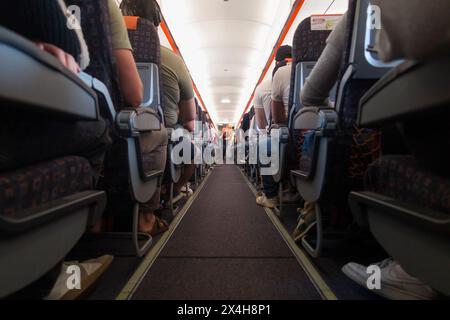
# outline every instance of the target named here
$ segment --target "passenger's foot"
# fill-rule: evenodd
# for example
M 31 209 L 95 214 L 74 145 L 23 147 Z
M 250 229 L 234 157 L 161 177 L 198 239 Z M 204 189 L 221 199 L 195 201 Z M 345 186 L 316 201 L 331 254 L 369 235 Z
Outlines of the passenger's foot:
M 298 242 L 299 241 L 306 236 L 309 231 L 314 227 L 316 221 L 316 217 L 315 204 L 313 203 L 306 202 L 304 207 L 300 212 L 299 220 L 297 225 L 293 233 L 293 235 L 294 241 Z
M 193 195 L 194 192 L 193 191 L 188 184 L 187 186 L 183 186 L 180 190 L 180 193 L 182 193 L 186 195 L 186 196 L 190 196 Z
M 86 294 L 96 283 L 105 272 L 111 264 L 114 258 L 109 255 L 105 255 L 98 258 L 84 261 L 80 263 L 79 261 L 68 262 L 64 262 L 62 270 L 56 282 L 49 295 L 44 299 L 49 300 L 75 300 L 80 298 Z M 78 270 L 80 271 L 79 288 L 69 288 L 68 284 L 75 285 L 78 283 L 68 278 L 78 274 L 73 270 Z
M 376 264 L 381 270 L 380 282 L 381 286 L 380 290 L 375 289 L 373 292 L 385 298 L 393 300 L 429 300 L 437 298 L 437 293 L 432 288 L 425 284 L 420 280 L 411 276 L 404 271 L 400 264 L 392 259 L 386 259 L 381 262 Z M 367 288 L 367 281 L 371 273 L 367 273 L 367 267 L 353 262 L 345 265 L 342 269 L 343 273 L 360 285 Z
M 152 236 L 155 236 L 164 232 L 168 230 L 169 226 L 167 222 L 164 220 L 155 216 L 153 213 L 140 213 L 139 218 L 139 232 L 149 234 Z
M 278 197 L 268 198 L 263 193 L 263 195 L 256 198 L 256 203 L 261 206 L 264 207 L 272 209 L 277 208 L 275 207 L 279 206 L 279 199 Z

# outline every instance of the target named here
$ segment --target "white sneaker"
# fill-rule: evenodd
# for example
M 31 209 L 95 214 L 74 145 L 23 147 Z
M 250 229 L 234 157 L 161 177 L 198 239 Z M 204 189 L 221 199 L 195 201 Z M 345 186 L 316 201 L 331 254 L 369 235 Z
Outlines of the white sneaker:
M 185 195 L 189 196 L 193 195 L 194 192 L 193 191 L 190 187 L 191 186 L 184 186 L 180 189 L 180 193 L 184 193 Z
M 381 288 L 378 290 L 371 290 L 375 293 L 385 298 L 392 300 L 431 300 L 436 298 L 438 294 L 432 288 L 425 284 L 420 280 L 411 276 L 404 271 L 400 264 L 392 259 L 386 259 L 381 262 L 376 264 L 381 270 Z M 370 275 L 367 272 L 367 267 L 353 262 L 345 265 L 342 269 L 343 273 L 360 285 L 367 288 L 367 281 Z
M 264 207 L 272 209 L 277 208 L 275 207 L 279 206 L 279 201 L 278 197 L 270 198 L 268 198 L 264 195 L 263 195 L 256 198 L 256 203 L 261 206 Z

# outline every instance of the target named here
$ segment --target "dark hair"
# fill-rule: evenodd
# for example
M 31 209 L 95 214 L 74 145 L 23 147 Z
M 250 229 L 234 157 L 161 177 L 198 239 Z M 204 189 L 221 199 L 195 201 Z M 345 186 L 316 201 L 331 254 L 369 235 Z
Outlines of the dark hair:
M 283 45 L 285 46 L 280 46 L 278 50 L 277 51 L 275 60 L 278 62 L 284 61 L 285 59 L 292 58 L 292 47 L 288 45 Z
M 124 16 L 137 16 L 146 19 L 150 21 L 157 27 L 158 27 L 162 19 L 161 15 L 161 11 L 158 3 L 154 0 L 123 0 L 120 7 Z
M 275 67 L 272 74 L 272 77 L 274 77 L 277 71 L 282 67 L 286 66 L 288 62 L 287 63 L 287 59 L 291 59 L 292 57 L 292 47 L 288 45 L 284 45 L 279 47 L 276 53 L 275 62 Z

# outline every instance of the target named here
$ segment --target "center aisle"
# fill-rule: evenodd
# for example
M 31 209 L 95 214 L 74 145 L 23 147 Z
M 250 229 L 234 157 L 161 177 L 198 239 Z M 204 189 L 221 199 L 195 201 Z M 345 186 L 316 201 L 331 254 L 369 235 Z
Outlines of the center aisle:
M 281 299 L 321 299 L 319 294 L 276 229 L 267 216 L 264 210 L 256 205 L 253 194 L 235 165 L 221 165 L 214 169 L 201 192 L 135 292 L 133 299 L 197 299 L 201 300 L 216 299 L 256 299 L 260 300 Z

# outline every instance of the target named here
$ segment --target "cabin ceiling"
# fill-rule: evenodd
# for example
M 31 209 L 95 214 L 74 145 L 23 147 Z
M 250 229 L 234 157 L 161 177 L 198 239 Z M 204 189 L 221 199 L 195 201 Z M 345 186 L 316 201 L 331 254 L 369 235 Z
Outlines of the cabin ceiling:
M 164 15 L 208 110 L 216 123 L 233 123 L 238 116 L 238 110 L 242 109 L 249 97 L 247 95 L 256 75 L 260 72 L 265 63 L 264 58 L 265 52 L 268 47 L 272 47 L 290 11 L 292 4 L 292 0 L 161 0 L 161 7 Z
M 246 105 L 268 59 L 275 43 L 291 11 L 294 0 L 160 0 L 161 9 L 168 25 L 209 112 L 216 123 L 234 123 L 238 121 Z M 312 14 L 335 13 L 344 13 L 349 0 L 319 0 L 305 0 L 294 27 L 305 18 Z M 293 29 L 286 38 L 287 43 L 292 41 Z

